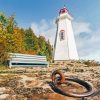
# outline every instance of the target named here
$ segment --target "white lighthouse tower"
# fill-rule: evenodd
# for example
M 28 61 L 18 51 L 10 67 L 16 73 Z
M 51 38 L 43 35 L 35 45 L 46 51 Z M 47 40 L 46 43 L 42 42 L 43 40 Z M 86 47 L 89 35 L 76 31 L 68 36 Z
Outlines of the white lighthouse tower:
M 57 28 L 55 40 L 54 49 L 54 53 L 53 58 L 54 56 L 54 61 L 60 61 L 73 60 L 77 60 L 79 59 L 76 47 L 74 36 L 72 27 L 72 23 L 71 22 L 73 18 L 71 16 L 68 11 L 66 7 L 64 7 L 64 8 L 60 10 L 59 15 L 56 20 Z

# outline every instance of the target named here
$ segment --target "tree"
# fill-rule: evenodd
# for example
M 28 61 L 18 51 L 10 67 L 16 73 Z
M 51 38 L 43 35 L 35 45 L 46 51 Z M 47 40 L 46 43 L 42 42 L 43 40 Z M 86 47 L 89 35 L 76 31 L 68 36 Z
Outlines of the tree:
M 2 26 L 2 28 L 6 28 L 7 22 L 8 24 L 8 19 L 5 15 L 4 13 L 0 13 L 0 23 Z
M 32 52 L 33 50 L 34 54 L 38 54 L 39 50 L 38 38 L 37 37 L 34 33 L 30 27 L 29 29 L 25 30 L 25 37 L 26 49 L 27 51 L 31 51 Z
M 33 50 L 33 39 L 32 38 L 33 32 L 31 28 L 30 28 L 26 30 L 25 31 L 25 40 L 26 46 L 26 50 L 31 49 Z
M 12 28 L 14 31 L 14 24 L 11 22 L 14 22 L 14 16 L 12 21 L 12 18 L 11 20 L 12 17 L 7 17 L 5 14 L 1 13 L 0 14 L 0 49 L 1 47 L 0 51 L 0 55 L 1 59 L 0 62 L 3 63 L 7 60 L 6 56 L 7 58 L 7 52 L 14 52 L 15 50 L 15 42 L 12 34 L 9 33 L 14 33 L 12 31 L 8 31 L 8 25 L 10 30 Z M 12 24 L 13 28 L 11 26 Z
M 25 34 L 24 30 L 19 28 L 15 28 L 14 31 L 14 33 L 12 34 L 14 41 L 13 40 L 14 46 L 14 52 L 21 53 L 25 53 L 25 44 L 24 37 L 25 39 Z
M 45 55 L 46 45 L 46 41 L 45 37 L 41 36 L 39 36 L 38 40 L 39 38 L 38 42 L 39 40 L 39 46 L 40 50 L 38 54 L 41 55 Z
M 0 64 L 4 64 L 5 63 L 7 58 L 6 47 L 6 36 L 5 31 L 1 30 L 0 31 Z
M 53 49 L 49 41 L 49 39 L 46 43 L 46 53 L 48 61 L 50 61 L 52 58 L 52 53 Z
M 13 35 L 14 31 L 14 28 L 18 27 L 17 26 L 17 24 L 14 18 L 16 16 L 13 15 L 8 18 L 6 29 L 7 27 L 7 33 L 12 33 Z

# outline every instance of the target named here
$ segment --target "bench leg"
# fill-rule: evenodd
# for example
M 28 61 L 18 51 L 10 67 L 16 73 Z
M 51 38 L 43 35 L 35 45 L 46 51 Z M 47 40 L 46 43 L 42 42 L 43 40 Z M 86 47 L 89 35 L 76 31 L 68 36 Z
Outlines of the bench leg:
M 49 62 L 47 66 L 49 69 Z
M 82 97 L 82 100 L 85 100 L 85 97 Z
M 12 66 L 12 64 L 10 60 L 9 62 L 9 68 L 13 67 Z

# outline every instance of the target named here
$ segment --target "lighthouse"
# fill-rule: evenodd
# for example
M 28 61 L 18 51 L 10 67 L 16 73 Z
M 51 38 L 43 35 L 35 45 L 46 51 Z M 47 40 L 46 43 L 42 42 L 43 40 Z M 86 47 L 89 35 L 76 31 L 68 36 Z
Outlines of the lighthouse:
M 54 48 L 53 56 L 54 62 L 57 61 L 62 61 L 73 60 L 77 60 L 79 59 L 76 46 L 74 35 L 73 33 L 72 22 L 73 19 L 69 13 L 68 9 L 65 7 L 64 7 L 59 11 L 59 15 L 56 19 L 57 28 L 56 33 L 55 39 Z

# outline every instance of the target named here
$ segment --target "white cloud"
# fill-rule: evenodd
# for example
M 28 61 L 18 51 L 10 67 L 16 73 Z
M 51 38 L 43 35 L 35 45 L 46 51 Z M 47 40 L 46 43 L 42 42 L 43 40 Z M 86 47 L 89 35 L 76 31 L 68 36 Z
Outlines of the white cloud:
M 91 31 L 90 27 L 90 23 L 84 22 L 73 22 L 73 27 L 75 34 L 75 35 L 79 35 L 81 32 L 85 32 L 90 33 Z
M 47 30 L 49 25 L 48 25 L 47 21 L 43 19 L 43 20 L 40 21 L 40 23 L 33 22 L 31 26 L 31 27 L 36 34 L 37 32 L 38 36 L 40 34 L 44 34 L 45 30 Z
M 83 36 L 86 36 L 88 34 L 89 34 L 93 35 L 91 34 L 92 32 L 92 31 L 90 27 L 91 26 L 90 23 L 86 22 L 80 22 L 82 21 L 78 22 L 73 22 L 73 29 L 74 33 L 77 46 L 79 53 L 82 54 L 80 53 L 84 54 L 84 53 L 80 51 L 83 50 L 86 48 L 87 48 L 88 43 L 88 39 L 84 39 L 84 37 Z M 79 35 L 82 33 L 84 35 L 82 36 Z M 83 33 L 88 33 L 86 34 Z
M 38 35 L 42 35 L 46 37 L 47 41 L 49 39 L 52 45 L 54 43 L 54 39 L 56 31 L 56 25 L 54 20 L 47 21 L 43 19 L 43 21 L 42 19 L 39 23 L 33 22 L 31 26 L 32 30 Z
M 91 24 L 87 22 L 83 22 L 79 21 L 80 22 L 73 22 L 73 28 L 75 36 L 75 38 L 77 46 L 78 51 L 80 58 L 85 59 L 91 59 L 100 60 L 100 45 L 99 47 L 100 39 L 100 29 L 99 29 L 95 31 L 94 32 L 91 28 Z M 42 19 L 39 23 L 33 22 L 31 26 L 31 27 L 36 34 L 38 35 L 42 35 L 46 37 L 46 39 L 49 39 L 52 45 L 54 42 L 56 31 L 56 27 L 55 20 L 46 21 L 44 18 L 43 20 Z M 84 35 L 80 36 L 82 32 L 82 34 Z M 86 37 L 88 38 L 83 38 Z M 88 34 L 85 34 L 86 33 Z
M 100 45 L 99 47 L 100 39 L 100 29 L 98 29 L 95 31 L 90 28 L 91 26 L 91 24 L 87 22 L 75 22 L 73 23 L 74 33 L 75 31 L 76 42 L 80 58 L 85 59 L 92 59 L 100 61 Z M 85 39 L 84 37 L 80 37 L 80 35 L 83 31 L 83 34 L 88 35 L 90 35 L 90 37 Z M 88 34 L 85 34 L 86 33 Z

